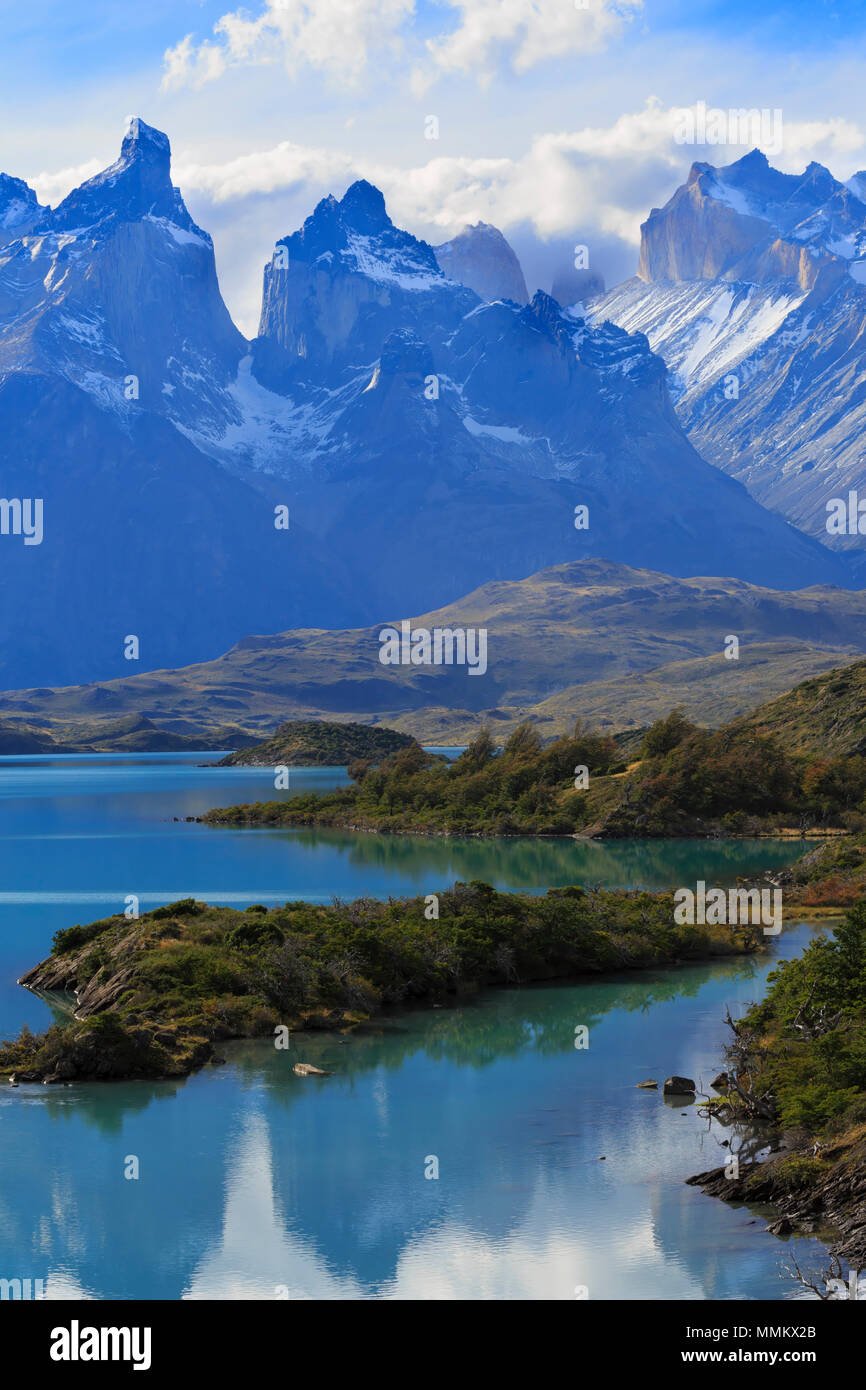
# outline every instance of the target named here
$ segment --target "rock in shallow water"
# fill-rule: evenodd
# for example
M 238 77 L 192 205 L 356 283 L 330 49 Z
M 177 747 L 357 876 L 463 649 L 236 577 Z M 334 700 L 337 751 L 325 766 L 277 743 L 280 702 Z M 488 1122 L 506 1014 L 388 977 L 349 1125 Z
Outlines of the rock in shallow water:
M 678 1076 L 673 1076 L 666 1079 L 663 1086 L 663 1095 L 685 1095 L 694 1094 L 695 1090 L 695 1083 L 691 1079 Z

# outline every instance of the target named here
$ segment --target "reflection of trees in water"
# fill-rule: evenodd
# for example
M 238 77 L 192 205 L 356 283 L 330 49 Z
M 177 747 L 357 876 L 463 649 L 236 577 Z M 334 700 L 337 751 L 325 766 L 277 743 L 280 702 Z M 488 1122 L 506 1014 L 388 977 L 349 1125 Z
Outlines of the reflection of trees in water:
M 121 1132 L 128 1117 L 143 1112 L 154 1101 L 173 1099 L 186 1083 L 186 1078 L 159 1081 L 143 1080 L 124 1082 L 94 1082 L 44 1087 L 39 1099 L 45 1112 L 53 1122 L 70 1124 L 80 1119 L 88 1126 L 103 1134 L 115 1136 Z
M 389 1010 L 387 1017 L 357 1029 L 343 1041 L 334 1034 L 293 1034 L 291 1050 L 277 1052 L 267 1040 L 232 1044 L 230 1059 L 248 1082 L 264 1085 L 280 1105 L 290 1106 L 299 1094 L 296 1086 L 285 1087 L 285 1070 L 293 1061 L 315 1059 L 315 1063 L 349 1075 L 376 1069 L 398 1071 L 408 1059 L 422 1053 L 435 1062 L 479 1069 L 527 1051 L 544 1057 L 572 1052 L 576 1022 L 591 1027 L 613 1011 L 648 1013 L 654 1006 L 679 998 L 695 998 L 707 980 L 725 978 L 733 983 L 757 978 L 761 960 L 750 957 L 729 957 L 684 968 L 634 972 L 633 976 L 583 978 L 570 984 L 533 985 L 522 989 L 497 989 L 440 1010 Z
M 411 876 L 436 874 L 444 880 L 480 879 L 518 891 L 532 891 L 590 881 L 613 887 L 671 888 L 701 879 L 727 881 L 791 863 L 803 853 L 800 841 L 748 840 L 626 840 L 602 842 L 558 838 L 477 838 L 395 835 L 310 828 L 286 832 L 294 843 L 312 850 L 329 848 L 345 854 L 350 864 Z

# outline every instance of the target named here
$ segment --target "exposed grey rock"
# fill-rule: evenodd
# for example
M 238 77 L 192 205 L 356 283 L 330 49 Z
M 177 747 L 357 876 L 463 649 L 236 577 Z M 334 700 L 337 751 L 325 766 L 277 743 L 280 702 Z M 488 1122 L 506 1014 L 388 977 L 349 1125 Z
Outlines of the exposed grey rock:
M 495 226 L 480 221 L 473 225 L 466 225 L 458 235 L 449 241 L 434 248 L 437 262 L 447 277 L 472 289 L 482 300 L 491 301 L 502 298 L 511 300 L 521 305 L 526 304 L 529 298 L 523 273 L 517 256 L 504 236 Z
M 827 537 L 827 502 L 862 486 L 861 443 L 866 422 L 866 357 L 861 332 L 866 310 L 866 179 L 858 175 L 844 184 L 815 162 L 799 175 L 780 174 L 757 149 L 724 169 L 698 162 L 663 209 L 653 209 L 643 226 L 639 273 L 591 307 L 595 321 L 612 320 L 632 332 L 642 331 L 671 368 L 671 387 L 681 420 L 701 454 L 746 485 L 754 497 L 838 552 L 864 549 L 861 535 Z M 853 562 L 863 574 L 864 558 L 859 552 Z
M 368 627 L 401 613 L 426 613 L 487 582 L 522 578 L 549 565 L 600 556 L 674 574 L 728 574 L 780 588 L 849 581 L 847 564 L 768 513 L 693 450 L 673 412 L 664 365 L 643 336 L 611 324 L 596 326 L 540 292 L 526 306 L 501 297 L 490 303 L 443 274 L 432 247 L 391 223 L 381 192 L 362 180 L 320 204 L 265 267 L 260 333 L 251 347 L 236 331 L 220 295 L 211 239 L 191 218 L 171 180 L 169 142 L 163 134 L 134 118 L 115 163 L 47 211 L 17 184 L 0 204 L 22 220 L 0 239 L 0 462 L 6 498 L 44 498 L 45 544 L 29 549 L 20 537 L 3 541 L 4 581 L 20 597 L 4 616 L 0 677 L 5 688 L 93 681 L 209 659 L 251 633 Z M 109 711 L 118 694 L 100 685 L 91 692 L 95 707 Z M 139 664 L 124 660 L 124 634 L 140 637 Z M 275 506 L 290 506 L 290 534 L 275 531 Z M 589 530 L 574 529 L 577 504 L 589 507 Z

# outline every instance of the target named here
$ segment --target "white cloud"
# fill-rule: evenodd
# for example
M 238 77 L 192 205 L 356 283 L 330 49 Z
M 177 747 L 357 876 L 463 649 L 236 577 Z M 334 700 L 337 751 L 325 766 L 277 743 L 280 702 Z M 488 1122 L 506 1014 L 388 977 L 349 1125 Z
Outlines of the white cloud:
M 723 165 L 743 153 L 743 149 L 686 147 L 675 140 L 681 108 L 667 107 L 651 97 L 641 111 L 623 114 L 609 126 L 538 135 L 520 157 L 440 156 L 410 169 L 345 153 L 284 142 L 269 150 L 239 157 L 223 165 L 179 164 L 175 177 L 182 187 L 203 192 L 216 204 L 255 193 L 268 194 L 307 183 L 316 187 L 333 186 L 336 193 L 355 177 L 366 177 L 384 190 L 392 216 L 403 225 L 451 234 L 468 221 L 489 220 L 504 229 L 530 220 L 540 237 L 551 237 L 589 227 L 635 244 L 650 205 L 683 180 L 693 159 L 702 157 Z M 812 158 L 848 157 L 865 145 L 862 131 L 850 121 L 833 121 L 785 124 L 783 153 L 774 163 L 800 170 Z
M 427 47 L 435 65 L 443 71 L 490 73 L 506 55 L 516 73 L 524 72 L 548 59 L 596 51 L 621 34 L 625 24 L 643 7 L 643 0 L 589 0 L 582 6 L 575 0 L 447 0 L 448 6 L 460 13 L 459 27 L 443 38 L 428 40 Z
M 823 121 L 783 122 L 782 150 L 778 156 L 770 156 L 770 162 L 786 172 L 801 172 L 805 165 L 813 160 L 826 164 L 838 178 L 846 175 L 837 171 L 841 163 L 846 169 L 852 155 L 863 157 L 864 135 L 857 124 L 841 117 Z
M 163 87 L 168 89 L 189 86 L 199 88 L 223 75 L 229 68 L 281 62 L 292 73 L 305 64 L 345 80 L 357 79 L 374 52 L 397 44 L 400 28 L 414 11 L 414 0 L 268 0 L 258 18 L 251 18 L 244 9 L 224 14 L 214 26 L 214 39 L 194 45 L 191 34 L 165 53 Z
M 180 162 L 174 167 L 173 178 L 182 188 L 204 193 L 216 204 L 254 194 L 268 194 L 289 189 L 299 184 L 318 185 L 351 181 L 355 177 L 353 157 L 345 153 L 313 147 L 307 147 L 286 141 L 270 149 L 240 156 L 221 164 L 208 164 Z
M 280 62 L 293 74 L 304 64 L 342 79 L 358 79 L 373 53 L 388 47 L 400 51 L 402 34 L 415 13 L 415 0 L 268 0 L 257 18 L 242 9 L 224 14 L 214 26 L 214 37 L 196 45 L 189 34 L 164 54 L 163 88 L 200 87 L 219 78 L 231 68 Z M 416 94 L 426 89 L 438 74 L 459 72 L 488 78 L 502 62 L 522 74 L 545 60 L 598 51 L 621 34 L 625 25 L 643 6 L 643 0 L 493 0 L 442 0 L 443 11 L 457 12 L 456 28 L 426 41 L 428 63 L 415 66 L 411 80 Z
M 41 203 L 55 206 L 74 188 L 101 171 L 104 166 L 99 159 L 91 159 L 79 165 L 70 166 L 54 172 L 43 171 L 36 175 L 28 177 L 27 182 L 34 188 Z

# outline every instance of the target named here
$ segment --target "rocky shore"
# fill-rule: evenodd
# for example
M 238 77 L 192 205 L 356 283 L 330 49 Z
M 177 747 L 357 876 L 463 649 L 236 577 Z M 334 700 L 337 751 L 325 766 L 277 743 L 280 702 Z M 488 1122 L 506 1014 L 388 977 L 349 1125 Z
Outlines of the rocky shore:
M 861 1134 L 816 1148 L 815 1143 L 788 1150 L 766 1161 L 744 1167 L 737 1178 L 728 1177 L 725 1166 L 689 1177 L 688 1184 L 700 1187 L 704 1193 L 730 1203 L 772 1205 L 776 1214 L 766 1229 L 774 1235 L 810 1234 L 823 1236 L 832 1253 L 861 1268 L 866 1262 L 866 1126 Z

